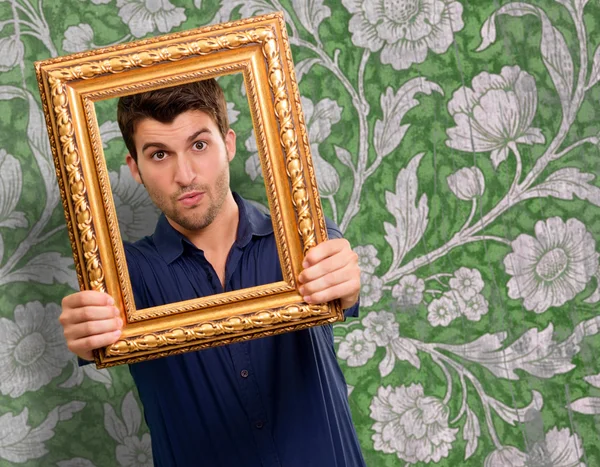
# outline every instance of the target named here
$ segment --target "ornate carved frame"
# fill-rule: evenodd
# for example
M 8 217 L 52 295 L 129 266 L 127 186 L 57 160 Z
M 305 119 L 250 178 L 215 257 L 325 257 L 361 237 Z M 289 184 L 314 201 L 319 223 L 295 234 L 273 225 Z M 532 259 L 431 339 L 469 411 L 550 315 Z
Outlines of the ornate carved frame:
M 125 323 L 121 337 L 117 342 L 95 352 L 95 363 L 100 368 L 146 360 L 305 328 L 341 320 L 344 316 L 338 301 L 325 304 L 306 304 L 295 288 L 304 255 L 309 248 L 327 239 L 327 232 L 317 187 L 291 54 L 282 13 L 276 13 L 37 62 L 35 66 L 78 278 L 81 289 L 103 291 L 113 296 Z M 235 72 L 243 72 L 284 280 L 276 283 L 140 310 L 135 307 L 94 107 L 96 101 Z

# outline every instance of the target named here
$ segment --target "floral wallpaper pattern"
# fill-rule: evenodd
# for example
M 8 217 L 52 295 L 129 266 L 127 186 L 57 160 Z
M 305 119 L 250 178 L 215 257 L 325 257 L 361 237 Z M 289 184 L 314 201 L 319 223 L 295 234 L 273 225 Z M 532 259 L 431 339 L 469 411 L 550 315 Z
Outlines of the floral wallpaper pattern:
M 600 269 L 600 188 L 596 176 L 600 170 L 600 4 L 592 0 L 550 0 L 475 2 L 463 0 L 40 0 L 0 0 L 0 465 L 79 467 L 152 465 L 150 438 L 127 367 L 98 371 L 91 365 L 80 368 L 67 350 L 57 318 L 62 297 L 78 289 L 33 67 L 36 60 L 273 11 L 284 10 L 325 213 L 338 224 L 360 257 L 362 316 L 334 326 L 337 354 L 348 383 L 348 395 L 367 466 L 433 465 L 593 467 L 600 464 L 597 417 L 600 413 Z M 122 237 L 132 241 L 150 232 L 158 214 L 142 187 L 134 183 L 123 161 L 124 149 L 114 117 L 114 103 L 98 102 L 97 111 Z M 229 117 L 238 135 L 238 153 L 232 163 L 232 183 L 246 198 L 266 210 L 266 196 L 242 80 L 233 74 L 219 79 L 229 99 Z

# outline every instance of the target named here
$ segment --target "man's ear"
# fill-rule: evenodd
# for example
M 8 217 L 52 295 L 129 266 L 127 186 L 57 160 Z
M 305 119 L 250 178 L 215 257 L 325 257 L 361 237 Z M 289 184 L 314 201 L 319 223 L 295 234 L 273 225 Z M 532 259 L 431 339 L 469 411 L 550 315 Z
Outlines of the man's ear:
M 225 140 L 225 144 L 227 151 L 228 156 L 228 160 L 231 162 L 235 156 L 236 152 L 236 136 L 235 132 L 231 129 L 229 129 L 226 135 Z
M 137 183 L 142 184 L 144 184 L 143 183 L 139 170 L 137 163 L 131 155 L 129 152 L 126 156 L 126 162 L 129 168 L 133 178 L 135 179 Z

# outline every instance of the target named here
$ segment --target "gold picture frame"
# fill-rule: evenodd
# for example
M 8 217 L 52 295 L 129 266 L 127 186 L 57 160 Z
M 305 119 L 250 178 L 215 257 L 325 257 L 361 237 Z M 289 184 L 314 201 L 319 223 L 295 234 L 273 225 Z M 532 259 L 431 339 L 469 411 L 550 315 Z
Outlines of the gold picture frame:
M 307 304 L 297 290 L 297 279 L 302 269 L 303 258 L 308 249 L 327 239 L 327 230 L 318 191 L 283 14 L 279 12 L 37 62 L 35 67 L 80 288 L 110 293 L 121 312 L 124 326 L 118 342 L 93 352 L 98 368 L 140 361 L 292 331 L 342 320 L 343 314 L 339 301 L 322 304 Z M 280 282 L 139 310 L 135 306 L 94 107 L 96 101 L 228 74 L 241 71 L 244 78 L 283 276 Z

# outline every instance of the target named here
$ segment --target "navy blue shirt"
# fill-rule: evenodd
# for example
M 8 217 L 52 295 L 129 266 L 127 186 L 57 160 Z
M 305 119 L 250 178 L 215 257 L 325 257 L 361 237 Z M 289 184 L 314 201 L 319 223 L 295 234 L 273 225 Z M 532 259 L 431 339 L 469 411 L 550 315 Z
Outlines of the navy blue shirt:
M 336 359 L 331 324 L 299 331 L 133 364 L 130 369 L 144 407 L 145 418 L 151 433 L 155 466 L 232 467 L 357 467 L 365 465 L 352 421 L 348 403 L 346 382 Z M 215 271 L 202 252 L 169 224 L 164 215 L 160 217 L 154 234 L 133 244 L 124 244 L 136 305 L 140 309 L 280 281 L 282 277 L 271 218 L 234 193 L 240 211 L 237 236 L 227 260 L 224 290 Z M 342 237 L 338 229 L 328 221 L 329 238 Z M 357 305 L 346 311 L 347 315 L 358 316 Z

